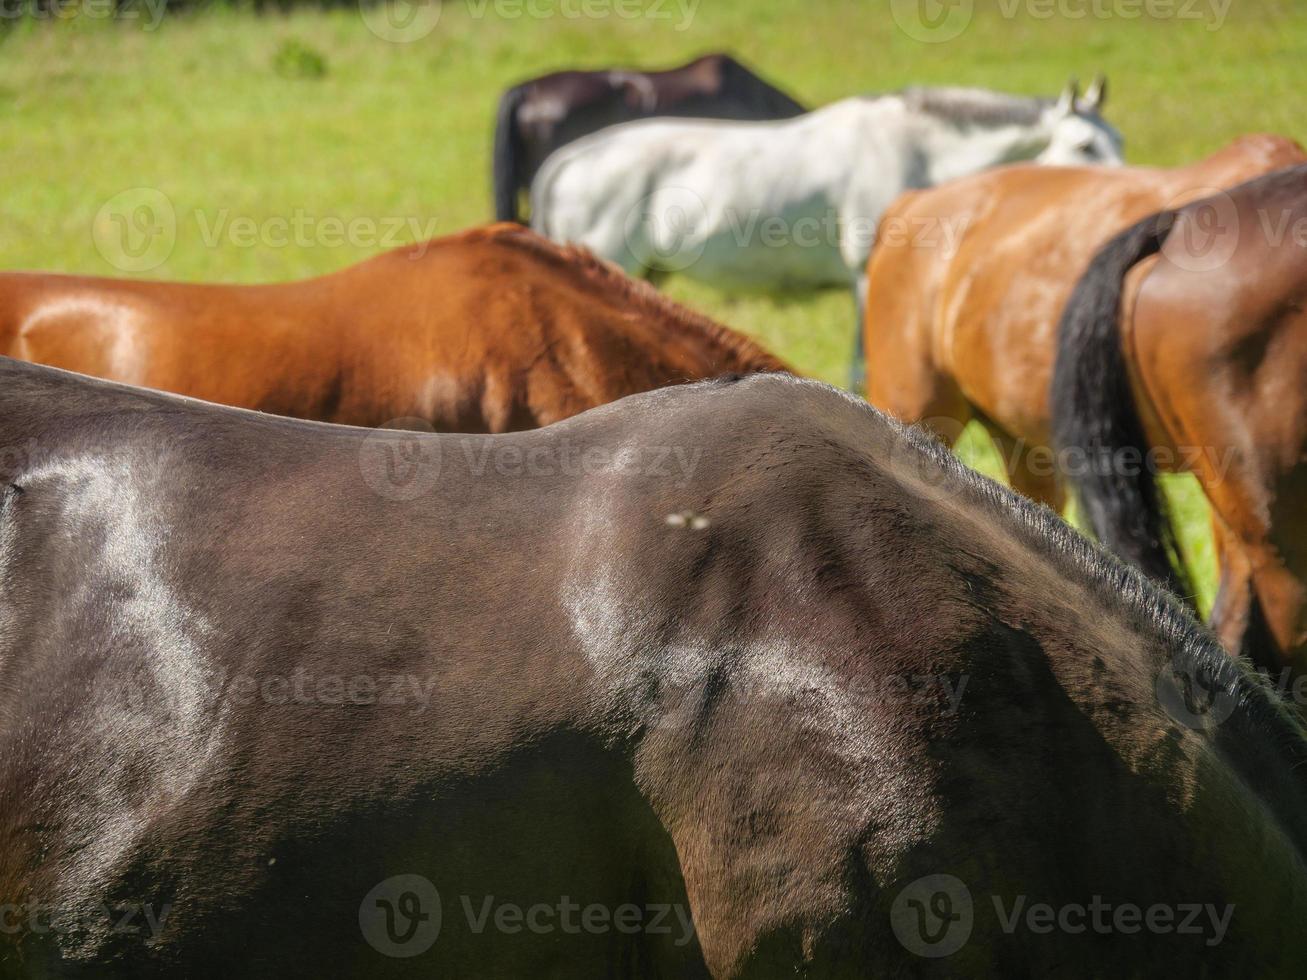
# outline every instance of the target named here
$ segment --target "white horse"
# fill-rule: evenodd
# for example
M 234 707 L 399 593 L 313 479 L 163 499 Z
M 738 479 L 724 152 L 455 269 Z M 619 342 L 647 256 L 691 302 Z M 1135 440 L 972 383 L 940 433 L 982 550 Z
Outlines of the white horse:
M 735 290 L 853 287 L 858 319 L 853 377 L 853 390 L 860 390 L 865 270 L 882 212 L 897 195 L 1008 162 L 1033 159 L 1046 164 L 1122 164 L 1121 137 L 1100 115 L 1106 84 L 1100 76 L 1081 99 L 1073 80 L 1056 101 L 972 89 L 913 88 L 889 95 L 850 98 L 787 120 L 757 122 L 651 119 L 612 126 L 560 149 L 547 158 L 531 185 L 532 227 L 552 239 L 580 243 L 634 275 L 651 277 L 673 271 Z M 882 229 L 881 233 L 928 235 L 933 229 Z M 940 228 L 932 232 L 945 245 L 960 229 Z

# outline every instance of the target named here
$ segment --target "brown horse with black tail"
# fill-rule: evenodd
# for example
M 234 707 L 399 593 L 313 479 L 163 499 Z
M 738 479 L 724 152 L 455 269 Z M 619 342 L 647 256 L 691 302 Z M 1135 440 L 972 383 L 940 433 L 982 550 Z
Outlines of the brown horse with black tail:
M 0 359 L 0 539 L 0 978 L 477 977 L 1301 977 L 1307 948 L 1307 735 L 1279 701 L 1163 591 L 1026 500 L 964 468 L 944 450 L 831 387 L 774 374 L 647 392 L 536 431 L 490 436 L 355 430 L 233 410 Z M 384 465 L 393 448 L 418 470 L 402 487 Z
M 1175 577 L 1174 535 L 1153 480 L 1157 452 L 1193 471 L 1211 505 L 1221 579 L 1211 624 L 1230 649 L 1243 652 L 1261 667 L 1307 673 L 1307 313 L 1307 166 L 1297 166 L 1257 178 L 1216 196 L 1149 216 L 1116 236 L 1099 251 L 1068 302 L 1061 324 L 1052 397 L 1056 443 L 1085 462 L 1069 470 L 1090 524 L 1102 541 L 1160 579 Z
M 675 303 L 579 248 L 557 246 L 516 225 L 496 225 L 396 250 L 329 275 L 300 282 L 252 286 L 186 284 L 28 273 L 0 274 L 0 354 L 220 403 L 308 419 L 367 426 L 413 417 L 444 431 L 500 432 L 544 425 L 635 392 L 724 374 L 787 370 L 785 365 L 748 338 Z
M 502 221 L 521 221 L 519 200 L 546 157 L 561 146 L 610 125 L 652 116 L 669 116 L 747 120 L 781 119 L 805 113 L 806 108 L 725 53 L 712 53 L 670 70 L 652 71 L 625 69 L 559 71 L 521 83 L 505 91 L 499 102 L 494 140 L 493 173 L 496 219 Z
M 948 442 L 956 438 L 969 420 L 981 421 L 994 441 L 1014 488 L 1059 510 L 1064 502 L 1064 479 L 1054 448 L 1051 395 L 1059 318 L 1078 280 L 1098 248 L 1123 229 L 1160 210 L 1185 204 L 1276 169 L 1303 163 L 1307 156 L 1297 142 L 1270 134 L 1242 137 L 1211 156 L 1181 168 L 1080 168 L 1011 166 L 903 195 L 888 210 L 881 227 L 910 228 L 915 233 L 879 240 L 870 258 L 866 334 L 869 365 L 868 398 L 876 406 L 908 422 L 925 422 Z M 1224 640 L 1240 650 L 1246 575 L 1227 572 L 1215 613 Z M 1245 291 L 1276 295 L 1251 268 L 1244 284 L 1231 279 L 1229 267 L 1215 271 L 1196 293 L 1212 302 L 1211 316 Z M 1147 569 L 1188 597 L 1192 594 L 1180 565 L 1135 554 Z M 1196 366 L 1188 374 L 1200 396 L 1237 414 L 1247 392 L 1234 404 L 1216 389 Z M 1242 518 L 1224 528 L 1218 509 L 1217 546 L 1256 531 Z M 1208 453 L 1213 434 L 1187 436 L 1186 452 L 1222 459 L 1224 450 Z M 1129 362 L 1132 303 L 1127 299 L 1121 328 Z M 1213 466 L 1176 459 L 1174 469 Z

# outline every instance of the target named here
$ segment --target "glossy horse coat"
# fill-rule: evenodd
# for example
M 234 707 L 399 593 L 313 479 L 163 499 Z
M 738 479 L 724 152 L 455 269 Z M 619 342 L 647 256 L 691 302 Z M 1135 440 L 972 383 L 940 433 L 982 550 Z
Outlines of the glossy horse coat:
M 713 53 L 673 69 L 658 71 L 622 69 L 554 72 L 519 84 L 504 92 L 499 104 L 494 142 L 494 193 L 497 221 L 519 221 L 519 198 L 549 154 L 571 141 L 613 124 L 651 116 L 670 116 L 731 119 L 780 119 L 804 113 L 806 108 L 725 53 Z
M 661 389 L 531 432 L 490 437 L 366 431 L 260 416 L 0 360 L 0 444 L 31 451 L 0 457 L 0 910 L 0 977 L 458 976 L 685 977 L 1047 976 L 1071 963 L 1089 976 L 1297 976 L 1307 953 L 1307 746 L 1302 729 L 1166 595 L 1018 496 L 967 471 L 945 452 L 834 389 L 777 375 Z M 1093 901 L 1115 908 L 1207 909 L 1200 929 L 1048 931 L 1019 911 L 1028 903 L 1063 908 Z M 413 460 L 421 493 L 389 480 L 393 454 Z M 584 928 L 563 904 L 608 911 Z M 1186 700 L 1190 689 L 1215 698 L 1208 714 Z
M 310 419 L 367 426 L 418 418 L 441 430 L 495 432 L 541 426 L 634 392 L 726 373 L 785 370 L 785 365 L 744 336 L 678 305 L 578 249 L 560 248 L 517 226 L 499 224 L 396 250 L 321 278 L 284 284 L 253 286 L 185 284 L 40 274 L 0 274 L 0 353 L 66 369 L 236 406 Z
M 1071 472 L 1091 523 L 1102 540 L 1160 578 L 1175 564 L 1174 536 L 1152 481 L 1152 466 L 1122 466 L 1124 461 L 1158 449 L 1193 471 L 1211 504 L 1221 578 L 1211 623 L 1227 644 L 1270 671 L 1289 665 L 1301 676 L 1307 670 L 1307 262 L 1307 164 L 1268 174 L 1213 197 L 1146 218 L 1105 245 L 1073 293 L 1061 324 L 1053 391 L 1055 441 L 1062 447 L 1083 452 L 1090 463 Z
M 1304 151 L 1291 140 L 1265 135 L 1245 137 L 1196 164 L 1178 168 L 1079 169 L 1012 167 L 903 197 L 889 212 L 897 220 L 957 222 L 965 229 L 953 249 L 883 241 L 869 263 L 870 298 L 865 331 L 869 361 L 868 398 L 879 407 L 909 422 L 924 421 L 950 442 L 971 418 L 981 420 L 994 438 L 1014 487 L 1059 509 L 1064 501 L 1059 470 L 1052 450 L 1051 389 L 1059 319 L 1076 283 L 1098 248 L 1120 230 L 1167 205 L 1181 205 L 1270 170 L 1303 161 Z M 1242 286 L 1229 281 L 1227 270 L 1210 280 L 1230 296 L 1263 289 L 1255 274 Z M 1220 405 L 1225 396 L 1198 373 L 1186 378 L 1198 396 Z M 1227 443 L 1210 432 L 1185 438 L 1189 447 L 1213 446 L 1216 456 Z M 1217 510 L 1217 541 L 1230 539 Z M 1127 339 L 1135 328 L 1131 312 L 1120 332 Z M 1178 326 L 1169 344 L 1194 334 Z M 1156 426 L 1149 432 L 1160 445 L 1169 441 Z M 1225 640 L 1238 650 L 1239 636 L 1226 631 Z M 1223 586 L 1217 612 L 1232 594 Z M 1137 275 L 1144 275 L 1153 263 L 1143 263 Z

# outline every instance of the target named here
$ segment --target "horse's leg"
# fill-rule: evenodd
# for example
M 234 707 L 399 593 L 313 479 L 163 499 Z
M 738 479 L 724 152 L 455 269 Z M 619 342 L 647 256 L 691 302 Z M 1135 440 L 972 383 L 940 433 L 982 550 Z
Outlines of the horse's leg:
M 1307 513 L 1303 513 L 1303 494 L 1307 493 L 1307 467 L 1297 467 L 1275 479 L 1261 476 L 1266 468 L 1248 464 L 1242 456 L 1232 461 L 1215 452 L 1202 452 L 1191 465 L 1212 507 L 1214 535 L 1220 570 L 1220 585 L 1210 624 L 1228 650 L 1246 655 L 1256 666 L 1275 672 L 1288 665 L 1298 673 L 1307 673 L 1307 653 L 1303 638 L 1307 630 L 1307 554 L 1301 546 L 1307 538 Z
M 855 305 L 855 338 L 849 378 L 849 390 L 855 394 L 862 394 L 866 389 L 867 373 L 864 328 L 868 281 L 865 272 L 856 279 L 853 292 Z
M 892 330 L 877 330 L 872 337 L 872 346 L 865 351 L 876 361 L 877 368 L 867 375 L 866 396 L 871 405 L 909 424 L 921 424 L 951 448 L 973 416 L 970 404 L 952 377 L 938 370 L 931 355 L 928 336 L 922 330 L 902 329 L 907 319 L 895 317 Z M 859 339 L 865 335 L 860 328 Z
M 1218 587 L 1208 625 L 1227 649 L 1238 653 L 1248 625 L 1253 593 L 1250 561 L 1239 538 L 1214 511 L 1211 526 L 1218 571 Z
M 1253 588 L 1257 604 L 1246 635 L 1252 643 L 1260 639 L 1262 648 L 1277 656 L 1277 665 L 1288 665 L 1297 676 L 1307 676 L 1307 465 L 1299 464 L 1279 476 L 1268 495 L 1269 525 L 1265 539 L 1249 550 Z
M 988 419 L 981 419 L 1001 458 L 1008 481 L 1012 488 L 1030 499 L 1043 503 L 1060 514 L 1065 504 L 1065 494 L 1057 472 L 1053 454 L 1041 446 L 1029 446 L 1023 441 L 1015 438 Z

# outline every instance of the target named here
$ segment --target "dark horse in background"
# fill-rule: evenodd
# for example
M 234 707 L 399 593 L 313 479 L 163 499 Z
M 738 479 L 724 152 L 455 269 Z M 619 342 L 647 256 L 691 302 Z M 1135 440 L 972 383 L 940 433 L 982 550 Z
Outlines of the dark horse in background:
M 1089 523 L 1100 540 L 1160 580 L 1182 578 L 1173 529 L 1154 479 L 1155 469 L 1182 468 L 1194 473 L 1211 507 L 1220 581 L 1210 624 L 1231 650 L 1243 653 L 1267 671 L 1307 674 L 1307 164 L 1270 173 L 1180 208 L 1158 212 L 1123 230 L 1100 249 L 1068 300 L 1060 326 L 1052 392 L 1054 438 L 1066 458 L 1084 461 L 1069 468 Z
M 346 428 L 249 413 L 0 358 L 0 896 L 0 977 L 519 977 L 1300 976 L 1307 952 L 1307 739 L 1285 708 L 1166 594 L 1026 500 L 966 470 L 942 448 L 829 387 L 776 374 L 660 389 L 524 434 L 458 436 Z M 1048 910 L 1077 928 L 1048 929 Z
M 521 221 L 520 197 L 547 156 L 565 144 L 610 125 L 651 116 L 673 116 L 749 120 L 781 119 L 799 115 L 808 110 L 725 53 L 712 53 L 673 69 L 654 71 L 621 69 L 556 72 L 515 85 L 502 95 L 498 109 L 493 152 L 493 174 L 496 220 Z

